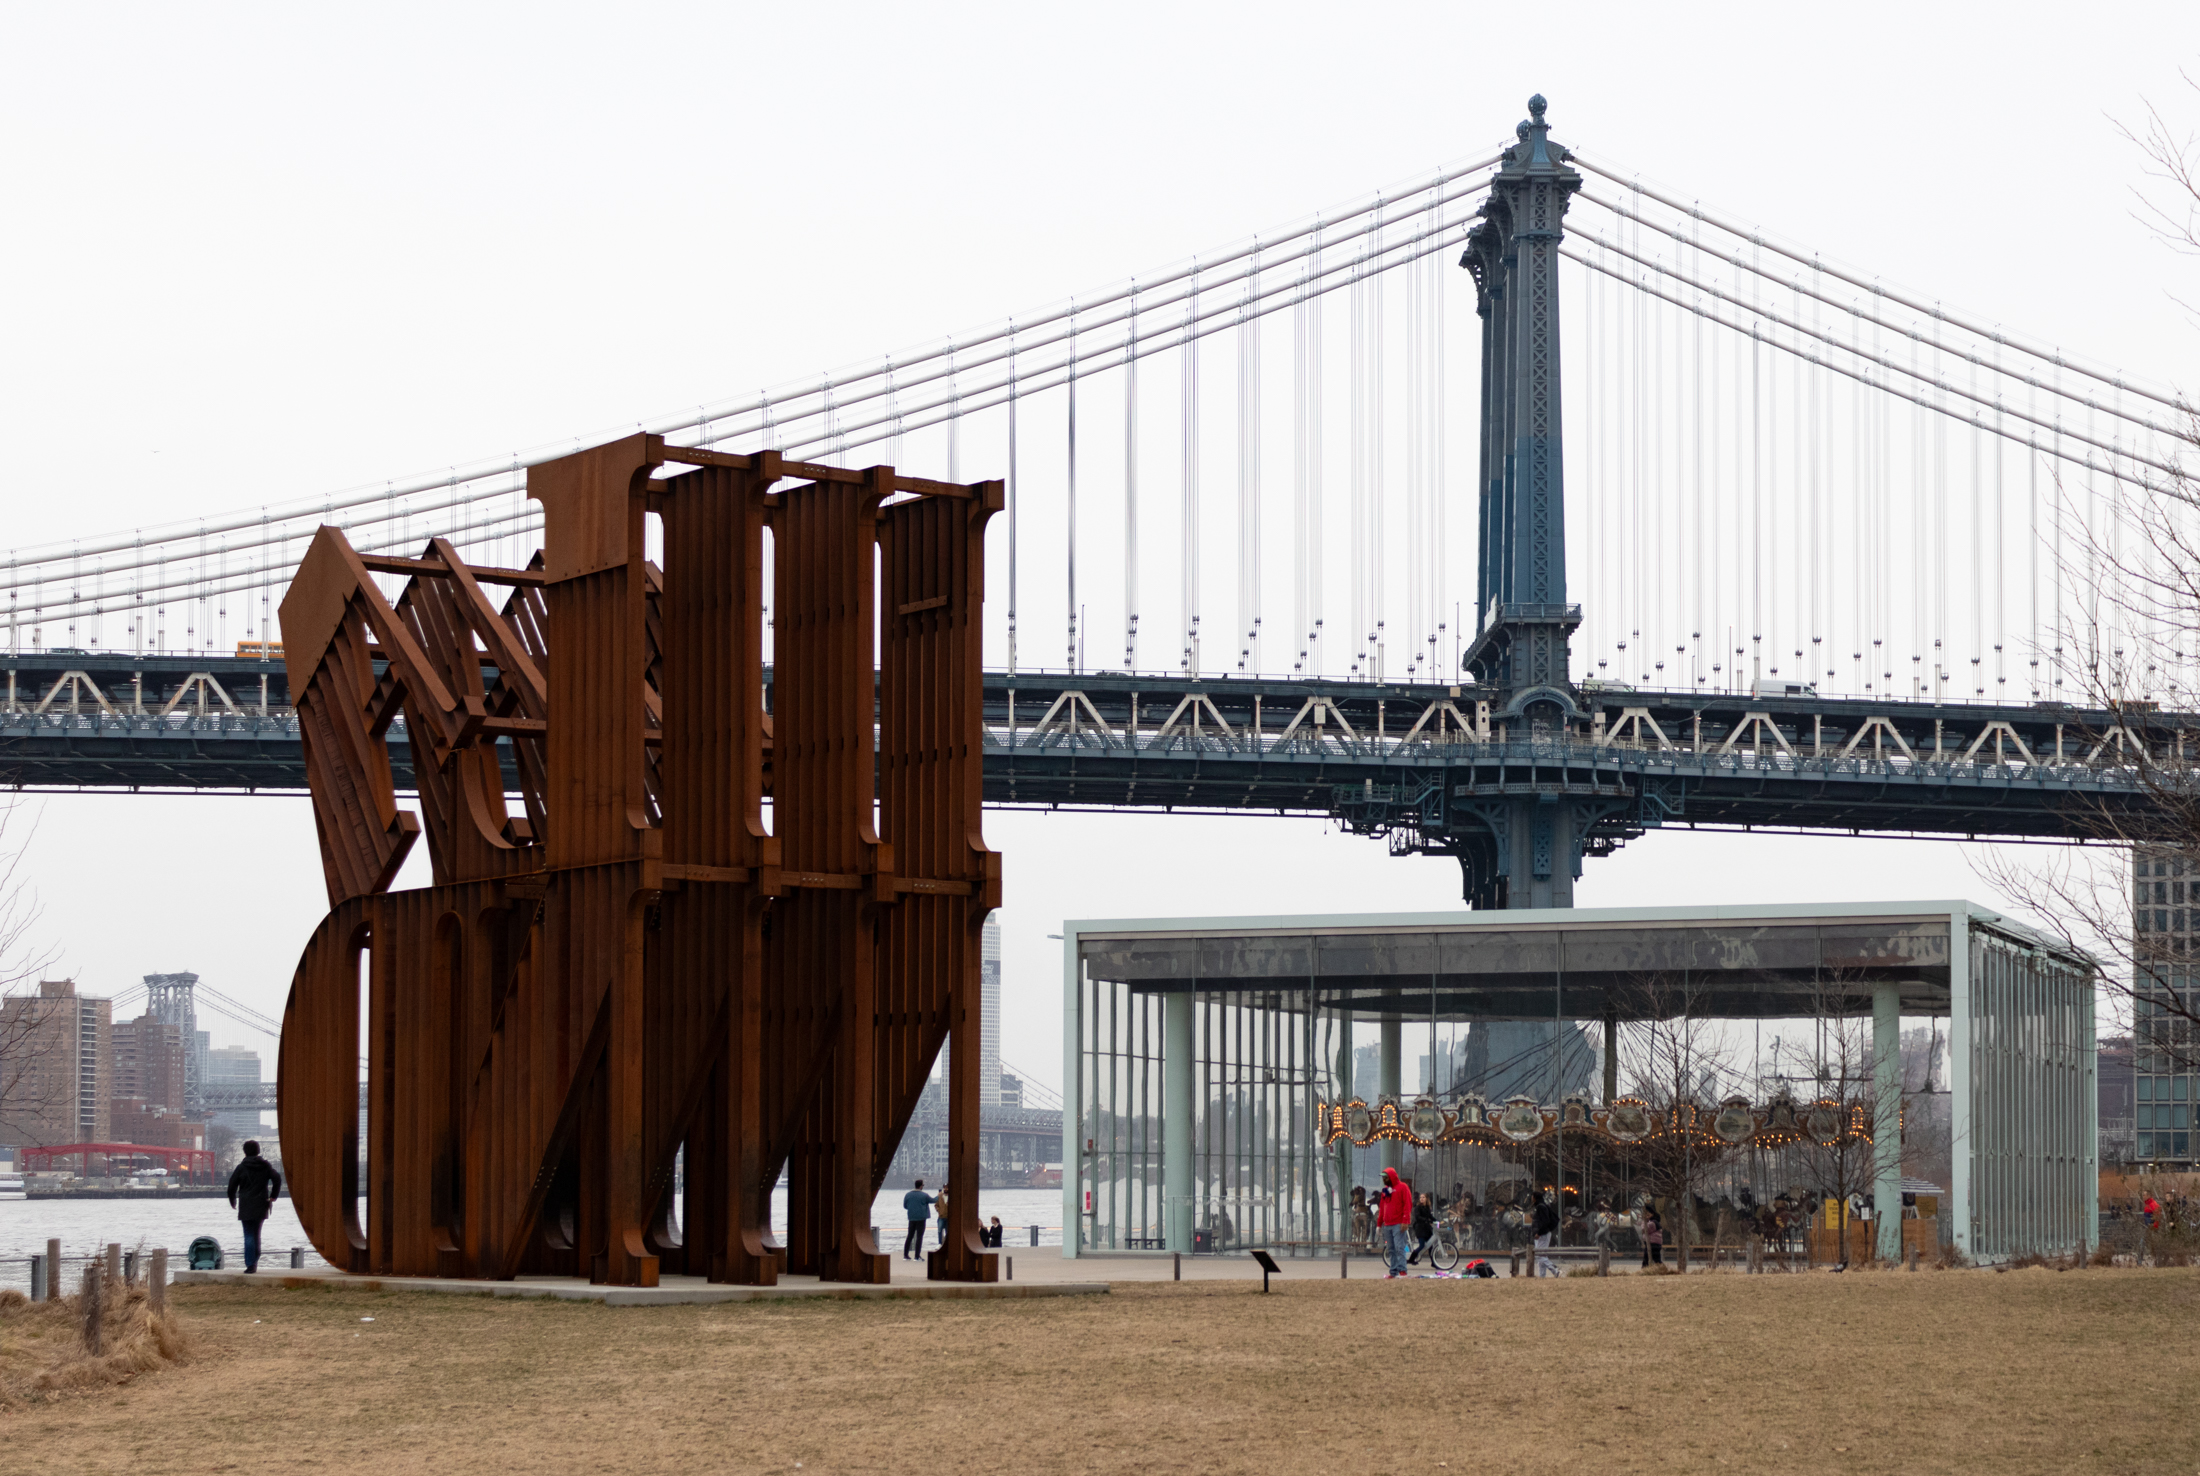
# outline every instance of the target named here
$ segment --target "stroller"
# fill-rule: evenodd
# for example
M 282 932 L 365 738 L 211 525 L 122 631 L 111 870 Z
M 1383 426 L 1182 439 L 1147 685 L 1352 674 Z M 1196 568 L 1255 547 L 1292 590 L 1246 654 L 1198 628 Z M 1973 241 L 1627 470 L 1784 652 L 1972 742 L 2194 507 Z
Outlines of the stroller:
M 187 1252 L 187 1267 L 192 1270 L 213 1270 L 222 1268 L 224 1257 L 219 1243 L 211 1237 L 201 1235 L 191 1242 Z

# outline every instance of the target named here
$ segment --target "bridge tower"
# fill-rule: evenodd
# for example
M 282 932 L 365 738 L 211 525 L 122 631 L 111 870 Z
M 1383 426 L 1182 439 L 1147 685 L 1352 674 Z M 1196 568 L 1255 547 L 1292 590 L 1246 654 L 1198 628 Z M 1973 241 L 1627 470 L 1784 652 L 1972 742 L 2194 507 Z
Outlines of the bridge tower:
M 1558 258 L 1568 200 L 1584 183 L 1564 147 L 1551 141 L 1541 94 L 1529 99 L 1530 118 L 1517 124 L 1517 144 L 1505 151 L 1460 264 L 1474 275 L 1483 333 L 1476 634 L 1463 660 L 1507 745 L 1524 740 L 1529 758 L 1485 799 L 1478 781 L 1454 787 L 1452 850 L 1462 862 L 1467 900 L 1481 907 L 1571 907 L 1575 874 L 1600 810 L 1569 798 L 1562 766 L 1546 785 L 1532 756 L 1536 742 L 1585 719 L 1570 681 L 1569 642 L 1582 614 L 1566 597 Z

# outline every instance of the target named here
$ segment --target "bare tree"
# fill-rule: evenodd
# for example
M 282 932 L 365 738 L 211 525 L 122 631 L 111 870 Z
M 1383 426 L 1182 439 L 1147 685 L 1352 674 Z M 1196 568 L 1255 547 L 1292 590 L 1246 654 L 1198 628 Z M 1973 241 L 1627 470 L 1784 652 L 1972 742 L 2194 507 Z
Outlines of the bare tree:
M 1662 971 L 1638 976 L 1622 991 L 1619 1066 L 1625 1092 L 1644 1104 L 1657 1128 L 1649 1138 L 1610 1150 L 1616 1161 L 1656 1199 L 1668 1202 L 1677 1212 L 1669 1217 L 1680 1265 L 1685 1268 L 1690 1241 L 1700 1232 L 1695 1213 L 1701 1189 L 1741 1151 L 1708 1129 L 1733 1075 L 1733 1041 L 1708 1011 L 1708 993 L 1693 975 Z
M 2120 766 L 2130 783 L 2124 799 L 2090 799 L 2077 815 L 2083 838 L 2113 846 L 2113 863 L 2091 849 L 2025 857 L 1995 851 L 1980 865 L 1988 880 L 2050 932 L 2100 962 L 2097 983 L 2119 1024 L 2128 1022 L 2140 1071 L 2200 1070 L 2200 856 L 2200 730 L 2188 730 L 2166 714 L 2200 712 L 2200 442 L 2200 410 L 2182 394 L 2175 411 L 2162 411 L 2170 444 L 2157 459 L 2171 470 L 2133 468 L 2107 487 L 2057 485 L 2055 513 L 2063 577 L 2075 594 L 2075 608 L 2055 631 L 2051 665 L 2084 707 L 2106 716 L 2080 734 L 2081 751 Z M 2118 125 L 2142 156 L 2147 181 L 2137 192 L 2137 217 L 2170 249 L 2200 256 L 2200 133 L 2180 132 L 2151 104 L 2138 126 Z M 2199 103 L 2200 82 L 2184 78 Z
M 1810 1039 L 1781 1041 L 1774 1054 L 1770 1087 L 1793 1104 L 1802 1139 L 1788 1157 L 1802 1179 L 1816 1206 L 1830 1200 L 1840 1206 L 1835 1215 L 1839 1260 L 1847 1261 L 1851 1199 L 1873 1193 L 1876 1179 L 1876 1125 L 1880 1115 L 1880 1083 L 1870 984 L 1832 969 L 1813 982 L 1809 1002 Z M 1899 1112 L 1902 1081 L 1899 1070 L 1891 1075 L 1892 1106 Z M 1900 1215 L 1900 1203 L 1875 1206 L 1875 1213 Z
M 44 1014 L 28 995 L 35 995 L 37 982 L 54 959 L 50 951 L 40 947 L 35 933 L 40 911 L 24 870 L 29 835 L 19 844 L 8 844 L 8 828 L 17 823 L 17 801 L 0 805 L 0 1123 L 18 1122 L 43 1112 L 72 1086 L 65 1074 L 45 1069 L 54 1038 L 43 1026 Z

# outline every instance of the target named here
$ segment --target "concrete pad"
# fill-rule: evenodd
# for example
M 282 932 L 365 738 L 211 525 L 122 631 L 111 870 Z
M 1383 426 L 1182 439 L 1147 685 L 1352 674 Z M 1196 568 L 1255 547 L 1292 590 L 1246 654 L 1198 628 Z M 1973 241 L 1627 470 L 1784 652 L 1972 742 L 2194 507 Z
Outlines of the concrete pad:
M 698 1277 L 668 1276 L 655 1288 L 599 1286 L 578 1278 L 531 1276 L 507 1281 L 360 1275 L 324 1268 L 301 1269 L 269 1268 L 253 1274 L 240 1270 L 174 1271 L 170 1279 L 177 1285 L 273 1285 L 295 1289 L 320 1288 L 596 1301 L 608 1306 L 652 1306 L 808 1299 L 849 1300 L 921 1300 L 1008 1299 L 1107 1293 L 1107 1282 L 1059 1280 L 978 1284 L 909 1279 L 882 1286 L 824 1282 L 812 1277 L 787 1277 L 771 1288 L 716 1285 Z

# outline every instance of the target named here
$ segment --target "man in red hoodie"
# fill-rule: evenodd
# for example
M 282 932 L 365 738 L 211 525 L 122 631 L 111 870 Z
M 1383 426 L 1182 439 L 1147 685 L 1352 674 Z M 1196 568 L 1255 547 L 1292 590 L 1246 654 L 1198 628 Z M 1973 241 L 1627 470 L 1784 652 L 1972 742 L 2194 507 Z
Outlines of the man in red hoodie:
M 1402 1180 L 1395 1169 L 1385 1168 L 1384 1173 L 1385 1182 L 1379 1193 L 1378 1221 L 1388 1268 L 1386 1280 L 1405 1276 L 1408 1229 L 1412 1215 L 1413 1196 L 1410 1186 Z

